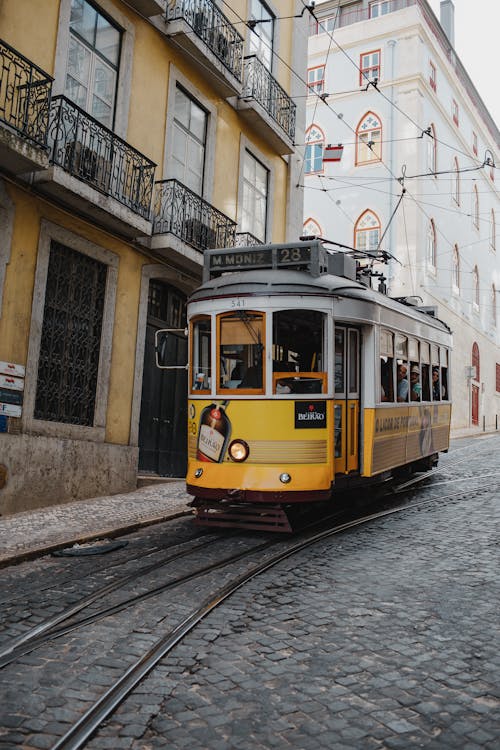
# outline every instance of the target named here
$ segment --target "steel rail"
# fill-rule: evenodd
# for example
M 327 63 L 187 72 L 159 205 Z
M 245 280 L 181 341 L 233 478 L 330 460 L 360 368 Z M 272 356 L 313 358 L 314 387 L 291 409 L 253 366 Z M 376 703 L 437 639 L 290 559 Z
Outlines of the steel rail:
M 213 610 L 252 579 L 272 568 L 284 560 L 324 539 L 372 521 L 434 502 L 436 497 L 372 514 L 314 534 L 307 539 L 294 544 L 286 550 L 261 563 L 224 586 L 162 638 L 120 677 L 52 747 L 51 750 L 78 750 L 83 747 L 103 722 L 111 715 L 133 690 L 142 679 L 203 619 Z

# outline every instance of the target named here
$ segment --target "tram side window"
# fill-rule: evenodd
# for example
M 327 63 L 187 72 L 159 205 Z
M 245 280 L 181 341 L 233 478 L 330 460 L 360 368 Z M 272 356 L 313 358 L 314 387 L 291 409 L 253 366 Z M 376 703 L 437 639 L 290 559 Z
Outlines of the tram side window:
M 449 400 L 448 381 L 448 352 L 445 348 L 440 348 L 441 381 L 440 387 L 441 389 L 441 396 L 442 400 Z
M 295 309 L 276 311 L 273 315 L 273 347 L 272 351 L 273 365 L 273 393 L 292 394 L 321 393 L 326 392 L 326 379 L 324 346 L 326 325 L 326 314 L 314 310 Z
M 408 402 L 409 398 L 409 380 L 408 343 L 406 336 L 396 335 L 395 340 L 396 373 L 397 377 L 396 396 L 398 402 Z
M 264 381 L 263 371 L 264 365 L 264 314 L 256 312 L 240 311 L 219 316 L 219 389 L 237 389 L 262 390 Z
M 211 386 L 211 321 L 209 317 L 199 318 L 192 322 L 192 339 L 193 343 L 192 356 L 191 381 L 191 389 L 205 391 L 210 390 Z
M 394 336 L 391 332 L 384 330 L 380 330 L 380 402 L 394 402 Z
M 420 342 L 421 368 L 421 379 L 422 391 L 421 395 L 423 401 L 431 401 L 430 388 L 430 384 L 431 380 L 430 375 L 430 348 L 428 342 Z

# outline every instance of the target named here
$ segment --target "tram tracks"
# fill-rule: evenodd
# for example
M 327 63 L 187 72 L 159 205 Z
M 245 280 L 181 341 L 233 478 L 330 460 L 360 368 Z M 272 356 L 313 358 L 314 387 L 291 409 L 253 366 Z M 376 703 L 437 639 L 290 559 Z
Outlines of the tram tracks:
M 168 654 L 211 612 L 251 580 L 271 569 L 288 558 L 314 545 L 335 535 L 379 519 L 434 503 L 438 498 L 434 497 L 374 513 L 338 524 L 331 528 L 307 534 L 306 538 L 286 543 L 280 540 L 280 546 L 285 548 L 256 564 L 246 571 L 235 576 L 208 596 L 201 604 L 197 606 L 174 627 L 158 639 L 153 646 L 143 653 L 103 694 L 55 744 L 51 750 L 78 750 L 93 736 L 103 722 L 107 720 L 136 687 L 155 667 Z M 438 499 L 442 500 L 455 498 L 458 494 L 452 494 Z M 270 541 L 266 546 L 271 546 L 277 542 Z

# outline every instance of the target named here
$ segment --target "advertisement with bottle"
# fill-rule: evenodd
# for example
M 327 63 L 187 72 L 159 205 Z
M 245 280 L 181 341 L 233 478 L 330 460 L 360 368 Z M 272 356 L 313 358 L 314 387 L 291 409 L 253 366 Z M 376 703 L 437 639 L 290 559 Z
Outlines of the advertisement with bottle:
M 201 412 L 197 442 L 197 448 L 196 455 L 199 460 L 211 462 L 220 463 L 224 460 L 224 456 L 231 432 L 231 423 L 225 411 L 230 401 L 226 400 L 219 403 L 212 403 L 204 408 Z

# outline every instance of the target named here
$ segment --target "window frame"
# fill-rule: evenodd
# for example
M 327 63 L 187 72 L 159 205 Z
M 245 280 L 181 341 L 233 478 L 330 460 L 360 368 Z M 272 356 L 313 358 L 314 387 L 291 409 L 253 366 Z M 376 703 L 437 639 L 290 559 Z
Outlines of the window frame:
M 381 120 L 374 112 L 370 110 L 362 117 L 358 123 L 356 130 L 356 145 L 355 166 L 378 163 L 382 161 L 382 147 L 383 129 Z M 369 154 L 373 154 L 371 158 L 365 159 L 360 158 L 360 145 L 367 150 Z M 360 131 L 364 124 L 368 121 L 371 116 L 378 124 Z M 370 148 L 367 144 L 371 142 L 379 145 L 379 154 L 374 149 L 374 147 Z M 360 141 L 360 136 L 369 135 L 369 140 L 365 143 Z M 379 132 L 379 139 L 374 141 L 371 134 Z
M 433 91 L 437 93 L 437 70 L 436 66 L 432 60 L 429 60 L 429 84 Z
M 475 265 L 472 272 L 472 298 L 473 306 L 476 311 L 479 311 L 480 305 L 480 285 L 478 265 Z
M 480 215 L 479 196 L 478 189 L 476 184 L 474 184 L 472 194 L 472 222 L 474 227 L 478 230 L 480 229 Z
M 324 164 L 323 159 L 325 143 L 325 136 L 323 131 L 319 126 L 314 123 L 312 123 L 306 131 L 305 136 L 304 165 L 304 175 L 324 174 Z M 312 158 L 309 155 L 309 149 L 314 149 L 321 146 L 321 157 L 319 154 L 315 154 Z M 311 166 L 315 165 L 318 160 L 320 161 L 320 169 L 308 169 L 307 164 L 311 161 Z M 312 140 L 312 139 L 315 130 L 321 136 Z
M 431 133 L 428 137 L 427 148 L 427 166 L 428 170 L 436 180 L 437 178 L 437 147 L 436 132 L 435 127 L 433 123 L 431 123 L 430 126 Z
M 363 252 L 370 252 L 370 250 L 364 249 L 370 247 L 370 242 L 363 248 L 358 246 L 358 237 L 364 236 L 359 233 L 365 234 L 374 231 L 378 231 L 377 247 L 379 243 L 381 235 L 381 224 L 379 216 L 371 209 L 366 209 L 358 218 L 354 227 L 354 247 Z M 359 227 L 364 218 L 369 215 L 373 216 L 376 219 L 377 225 L 372 227 L 362 228 Z
M 248 7 L 248 19 L 259 21 L 266 13 L 269 17 L 271 22 L 258 23 L 252 28 L 250 28 L 247 37 L 247 47 L 249 56 L 255 55 L 268 71 L 272 73 L 274 65 L 274 52 L 276 37 L 276 24 L 277 16 L 263 0 L 249 0 Z M 260 19 L 255 15 L 254 10 L 257 5 L 261 8 Z M 271 28 L 271 33 L 267 35 L 262 34 L 267 28 Z M 270 44 L 266 43 L 270 40 Z
M 460 254 L 457 242 L 453 245 L 452 266 L 452 292 L 457 295 L 460 293 Z
M 496 218 L 495 211 L 492 207 L 491 212 L 491 220 L 490 231 L 489 246 L 492 251 L 496 253 Z
M 37 268 L 36 268 L 26 372 L 23 412 L 21 419 L 23 432 L 31 432 L 50 437 L 89 440 L 93 442 L 104 442 L 106 434 L 107 414 L 111 369 L 111 356 L 115 318 L 119 259 L 118 255 L 79 236 L 64 228 L 42 219 L 39 238 Z M 37 384 L 37 378 L 42 329 L 40 323 L 43 319 L 50 249 L 52 239 L 76 251 L 89 256 L 107 265 L 107 278 L 101 330 L 101 344 L 97 379 L 93 426 L 79 425 L 35 419 L 34 412 Z
M 437 236 L 435 222 L 433 218 L 431 218 L 428 224 L 427 235 L 427 259 L 428 265 L 435 274 L 437 262 Z
M 127 139 L 130 104 L 132 93 L 132 82 L 133 66 L 127 63 L 134 57 L 135 26 L 128 16 L 114 5 L 112 0 L 99 0 L 99 11 L 121 30 L 121 41 L 120 60 L 118 70 L 118 81 L 115 98 L 115 111 L 113 129 L 114 133 L 125 140 Z M 71 0 L 60 0 L 57 38 L 54 68 L 54 81 L 52 89 L 52 97 L 64 95 L 67 65 L 70 41 L 70 32 Z
M 459 126 L 459 106 L 457 101 L 453 98 L 452 101 L 452 117 L 453 121 L 458 128 Z
M 321 95 L 324 93 L 325 77 L 325 64 L 316 66 L 307 69 L 307 77 L 308 95 Z M 310 80 L 310 74 L 314 71 L 322 71 L 321 78 L 314 80 Z
M 264 161 L 255 156 L 254 149 L 246 146 L 243 151 L 243 159 L 241 171 L 241 197 L 239 203 L 239 230 L 242 232 L 248 232 L 254 235 L 258 239 L 265 243 L 268 235 L 268 228 L 269 216 L 271 212 L 270 207 L 270 184 L 271 170 L 266 166 Z M 266 179 L 265 208 L 265 213 L 263 225 L 263 236 L 260 237 L 255 227 L 255 211 L 252 212 L 253 221 L 249 222 L 249 226 L 246 225 L 245 203 L 246 191 L 246 185 L 253 189 L 252 196 L 257 196 L 257 188 L 246 179 L 244 171 L 245 159 L 250 158 L 265 171 Z M 254 202 L 253 209 L 258 203 Z
M 361 86 L 365 85 L 375 78 L 379 81 L 381 80 L 381 48 L 380 48 L 366 52 L 360 53 L 360 57 L 359 68 L 360 72 L 359 79 L 359 85 Z M 377 65 L 373 65 L 373 64 L 363 67 L 363 57 L 378 55 L 378 61 Z M 374 71 L 377 70 L 378 74 L 374 76 L 367 75 L 367 71 Z
M 452 200 L 460 207 L 460 170 L 458 161 L 458 157 L 454 157 L 453 164 L 452 187 L 451 193 L 452 195 Z

